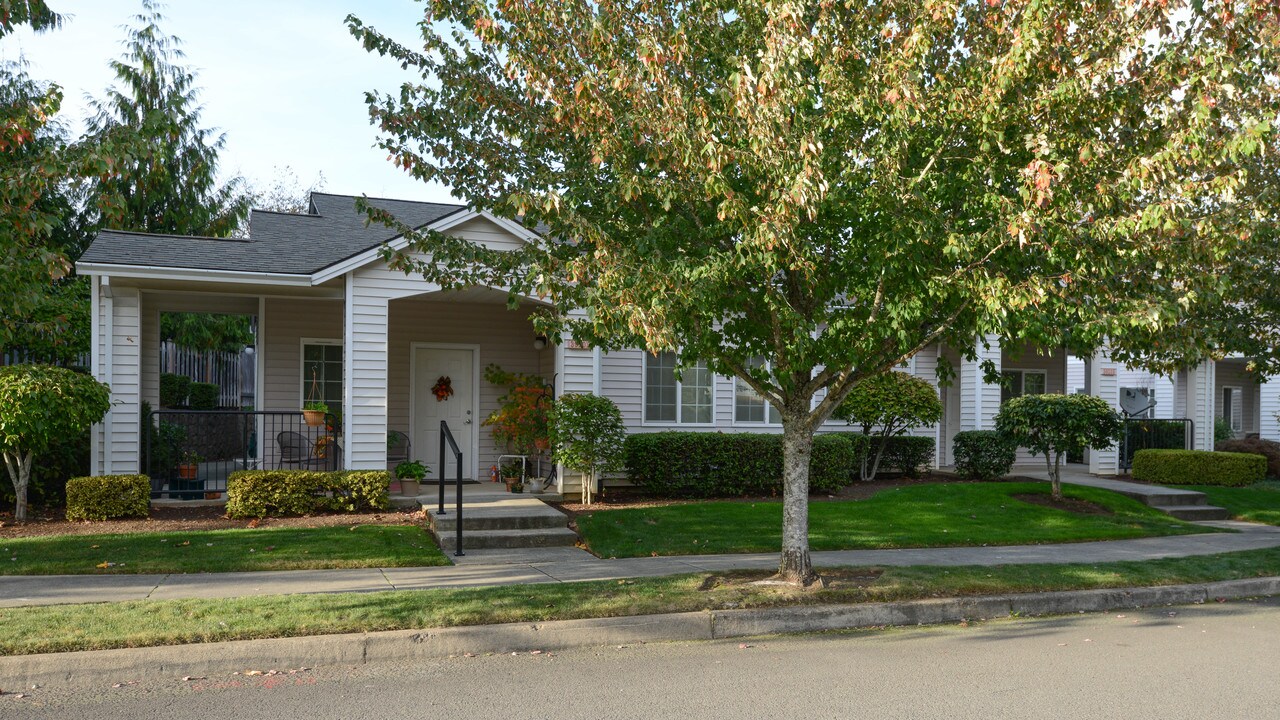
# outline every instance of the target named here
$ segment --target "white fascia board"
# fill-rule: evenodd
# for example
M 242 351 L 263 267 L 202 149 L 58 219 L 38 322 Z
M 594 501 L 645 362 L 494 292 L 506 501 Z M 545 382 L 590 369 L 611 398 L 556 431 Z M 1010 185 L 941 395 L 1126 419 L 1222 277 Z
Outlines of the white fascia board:
M 306 275 L 262 272 L 232 271 L 208 269 L 109 264 L 86 262 L 77 262 L 76 267 L 78 274 L 108 277 L 158 279 L 186 281 L 235 282 L 271 285 L 307 287 L 313 285 L 311 276 Z
M 488 220 L 499 227 L 525 242 L 535 242 L 540 238 L 537 234 L 516 222 L 496 216 L 487 211 L 468 210 L 452 214 L 422 228 L 427 231 L 443 232 L 474 219 L 481 218 Z M 321 284 L 346 273 L 380 259 L 384 245 L 396 252 L 408 247 L 409 241 L 402 236 L 397 236 L 383 244 L 323 269 L 312 275 L 312 284 Z

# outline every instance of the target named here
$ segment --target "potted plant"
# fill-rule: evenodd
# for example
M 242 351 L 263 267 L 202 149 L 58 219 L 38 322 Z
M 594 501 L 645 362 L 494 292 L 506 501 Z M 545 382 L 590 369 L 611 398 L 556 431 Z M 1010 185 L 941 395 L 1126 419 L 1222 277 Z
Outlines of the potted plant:
M 177 466 L 178 474 L 179 479 L 188 480 L 195 480 L 198 476 L 198 465 L 204 459 L 201 455 L 189 450 L 184 450 L 181 454 L 181 458 Z
M 490 427 L 495 441 L 500 447 L 505 446 L 508 452 L 528 457 L 545 451 L 550 446 L 548 418 L 552 405 L 553 390 L 540 375 L 508 372 L 496 365 L 488 365 L 484 372 L 484 378 L 489 383 L 507 390 L 498 400 L 499 407 L 484 420 L 483 425 Z
M 500 472 L 502 478 L 509 492 L 520 492 L 514 488 L 522 486 L 523 474 L 523 463 L 516 460 L 507 460 L 501 465 Z
M 395 474 L 400 482 L 401 493 L 406 496 L 417 496 L 420 492 L 420 483 L 429 471 L 422 462 L 414 460 L 408 460 L 400 463 L 395 467 Z

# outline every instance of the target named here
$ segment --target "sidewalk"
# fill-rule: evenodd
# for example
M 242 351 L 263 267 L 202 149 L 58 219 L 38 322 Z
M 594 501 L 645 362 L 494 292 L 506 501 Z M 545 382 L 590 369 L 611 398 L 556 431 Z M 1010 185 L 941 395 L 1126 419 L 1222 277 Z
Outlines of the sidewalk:
M 604 560 L 577 548 L 543 548 L 523 550 L 471 550 L 449 567 L 287 571 L 182 575 L 8 576 L 0 578 L 0 607 L 153 599 L 212 598 L 299 593 L 342 593 L 584 581 L 656 576 L 737 569 L 771 569 L 777 566 L 777 553 L 674 556 Z M 1280 547 L 1280 527 L 1224 521 L 1201 524 L 1238 532 L 1048 545 L 833 551 L 813 552 L 813 563 L 818 566 L 945 566 L 1136 561 Z

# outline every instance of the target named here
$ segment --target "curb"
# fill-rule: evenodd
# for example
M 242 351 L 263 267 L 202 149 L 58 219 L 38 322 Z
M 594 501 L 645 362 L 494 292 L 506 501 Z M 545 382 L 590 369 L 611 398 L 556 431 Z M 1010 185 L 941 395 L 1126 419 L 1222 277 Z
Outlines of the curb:
M 454 655 L 559 650 L 596 646 L 706 640 L 894 626 L 924 625 L 1025 616 L 1036 616 L 1203 603 L 1211 599 L 1235 599 L 1280 595 L 1280 576 L 1200 584 L 929 599 L 897 602 L 689 612 L 654 615 L 458 627 L 208 643 L 202 644 L 0 657 L 0 687 L 65 686 L 147 679 L 208 676 L 235 671 L 413 661 Z

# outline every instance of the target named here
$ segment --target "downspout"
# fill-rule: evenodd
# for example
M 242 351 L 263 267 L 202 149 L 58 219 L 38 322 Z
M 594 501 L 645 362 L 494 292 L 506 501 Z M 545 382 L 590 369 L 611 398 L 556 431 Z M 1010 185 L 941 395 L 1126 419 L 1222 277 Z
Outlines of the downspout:
M 102 381 L 110 384 L 114 377 L 113 354 L 114 338 L 114 300 L 109 276 L 102 276 L 101 287 L 105 304 L 104 310 L 106 323 L 104 335 L 104 364 Z M 111 453 L 114 406 L 114 401 L 109 408 L 103 422 L 104 430 L 103 457 L 103 474 L 108 475 L 114 474 L 114 470 Z

